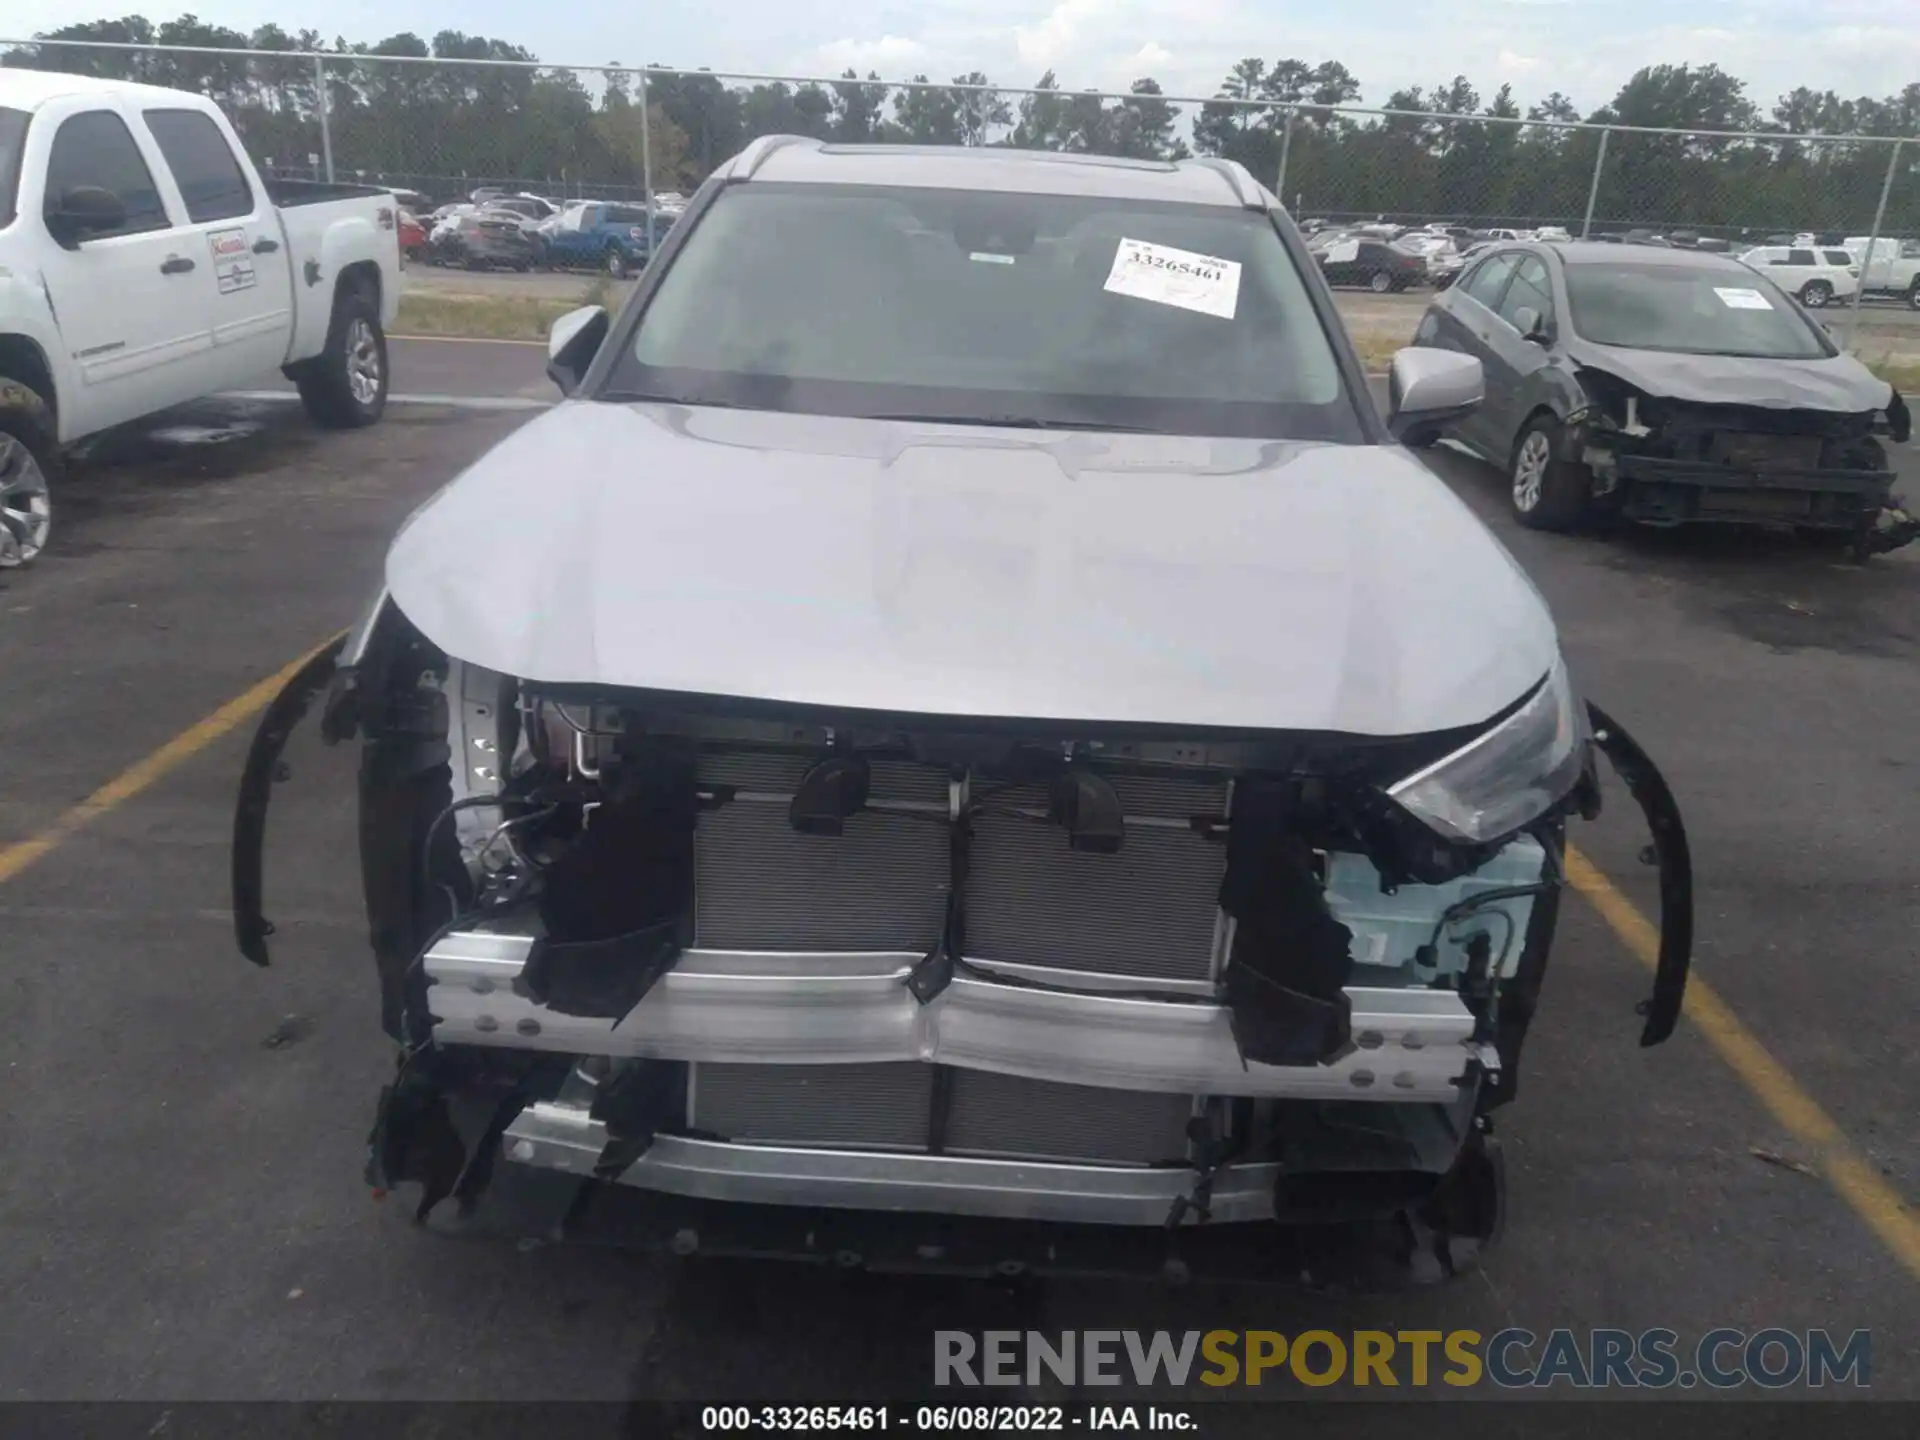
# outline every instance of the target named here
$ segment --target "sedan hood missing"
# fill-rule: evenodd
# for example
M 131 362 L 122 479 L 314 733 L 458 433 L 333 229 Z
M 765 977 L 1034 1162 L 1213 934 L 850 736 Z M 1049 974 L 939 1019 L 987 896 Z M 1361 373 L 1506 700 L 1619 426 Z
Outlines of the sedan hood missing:
M 568 402 L 525 426 L 425 504 L 403 527 L 386 561 L 390 596 L 420 631 L 452 656 L 524 679 L 755 699 L 895 713 L 1403 736 L 1482 723 L 1542 678 L 1558 646 L 1544 602 L 1502 546 L 1418 460 L 1399 448 L 1004 429 L 651 405 Z
M 1563 348 L 1578 366 L 1605 372 L 1650 396 L 1688 403 L 1856 414 L 1885 409 L 1892 400 L 1892 388 L 1849 355 L 1809 360 L 1697 355 L 1606 346 L 1569 336 Z

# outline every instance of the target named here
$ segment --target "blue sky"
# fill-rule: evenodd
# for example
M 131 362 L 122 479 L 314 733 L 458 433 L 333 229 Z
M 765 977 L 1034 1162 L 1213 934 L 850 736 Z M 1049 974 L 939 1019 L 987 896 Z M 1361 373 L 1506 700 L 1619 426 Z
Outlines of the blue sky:
M 1715 62 L 1743 79 L 1763 110 L 1793 84 L 1880 96 L 1920 77 L 1920 0 L 1419 0 L 1305 4 L 1292 0 L 933 0 L 911 5 L 879 0 L 732 0 L 728 3 L 664 0 L 617 6 L 530 6 L 522 0 L 297 0 L 175 0 L 146 10 L 156 21 L 188 8 L 206 21 L 247 29 L 267 21 L 370 41 L 404 29 L 428 35 L 443 28 L 490 34 L 527 46 L 543 59 L 584 64 L 657 62 L 721 70 L 836 73 L 849 64 L 898 79 L 923 71 L 939 79 L 977 68 L 1008 84 L 1029 84 L 1050 66 L 1067 86 L 1121 87 L 1141 74 L 1154 74 L 1169 92 L 1210 94 L 1229 65 L 1244 55 L 1341 60 L 1360 78 L 1369 104 L 1407 83 L 1428 86 L 1462 72 L 1486 95 L 1510 81 L 1523 105 L 1558 88 L 1586 112 L 1604 103 L 1637 67 L 1662 61 Z M 0 26 L 10 35 L 140 9 L 137 0 L 9 0 Z

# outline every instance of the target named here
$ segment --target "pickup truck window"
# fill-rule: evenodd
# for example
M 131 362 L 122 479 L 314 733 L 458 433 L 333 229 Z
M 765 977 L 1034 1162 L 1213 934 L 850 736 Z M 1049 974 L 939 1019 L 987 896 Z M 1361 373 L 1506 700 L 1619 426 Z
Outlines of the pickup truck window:
M 93 231 L 91 238 L 148 232 L 168 228 L 169 222 L 151 174 L 129 130 L 119 115 L 107 109 L 76 113 L 60 124 L 49 155 L 45 194 L 49 209 L 67 189 L 90 186 L 108 190 L 120 198 L 126 214 L 125 224 L 113 231 Z
M 145 120 L 175 178 L 193 223 L 202 223 L 250 215 L 255 207 L 250 185 L 223 135 L 209 117 L 198 111 L 182 109 L 158 109 L 144 111 Z
M 16 215 L 17 191 L 28 123 L 31 118 L 29 112 L 0 107 L 0 229 L 11 224 Z

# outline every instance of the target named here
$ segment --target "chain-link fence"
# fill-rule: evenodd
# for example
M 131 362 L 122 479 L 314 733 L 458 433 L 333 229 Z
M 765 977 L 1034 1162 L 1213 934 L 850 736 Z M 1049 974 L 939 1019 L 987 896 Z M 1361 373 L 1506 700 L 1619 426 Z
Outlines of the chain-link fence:
M 222 104 L 258 163 L 272 174 L 376 182 L 441 202 L 464 200 L 481 186 L 548 197 L 640 201 L 691 189 L 756 135 L 790 132 L 839 142 L 995 145 L 1152 158 L 1211 153 L 1243 162 L 1302 219 L 1451 226 L 1462 232 L 1560 229 L 1572 236 L 1638 235 L 1742 253 L 1759 244 L 1853 250 L 1868 287 L 1920 309 L 1920 293 L 1900 255 L 1920 252 L 1920 144 L 1889 137 L 1673 131 L 1579 122 L 1163 94 L 1150 79 L 1125 92 L 994 86 L 975 73 L 949 82 L 732 74 L 651 67 L 557 66 L 522 60 L 1 40 L 3 63 L 144 81 L 195 90 Z M 1836 275 L 1833 298 L 1861 293 Z

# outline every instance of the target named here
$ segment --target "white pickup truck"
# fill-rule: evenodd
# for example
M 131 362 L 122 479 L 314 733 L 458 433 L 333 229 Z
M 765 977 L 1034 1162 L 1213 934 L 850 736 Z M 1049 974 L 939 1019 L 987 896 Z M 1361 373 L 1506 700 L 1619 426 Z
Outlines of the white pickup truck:
M 223 113 L 206 98 L 184 91 L 23 69 L 0 69 L 0 568 L 24 564 L 45 548 L 62 449 L 95 432 L 283 371 L 319 423 L 342 428 L 372 424 L 383 412 L 388 386 L 385 328 L 400 294 L 397 206 L 390 192 L 354 186 L 269 182 L 260 177 Z
M 1863 287 L 1867 295 L 1893 296 L 1902 299 L 1912 308 L 1920 310 L 1920 245 L 1913 241 L 1882 236 L 1876 239 L 1865 237 L 1847 237 L 1843 244 L 1861 266 Z

